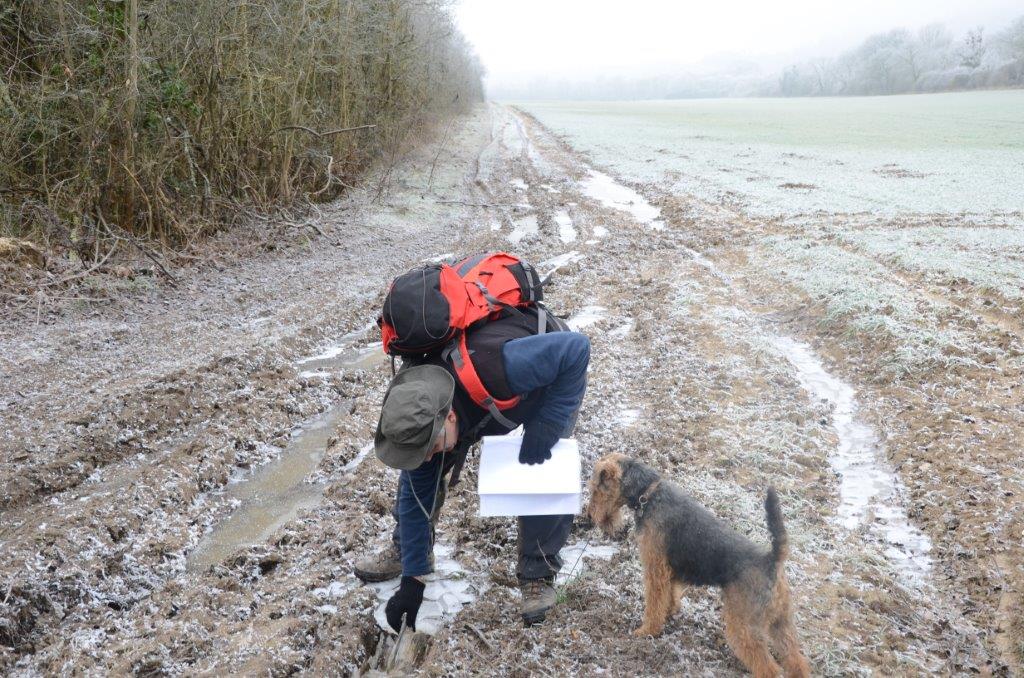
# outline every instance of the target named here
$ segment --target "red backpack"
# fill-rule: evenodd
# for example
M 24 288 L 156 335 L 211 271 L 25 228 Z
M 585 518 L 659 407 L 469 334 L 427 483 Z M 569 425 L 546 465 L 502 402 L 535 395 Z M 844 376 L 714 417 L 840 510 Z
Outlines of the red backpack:
M 549 321 L 562 330 L 561 324 L 543 307 L 543 281 L 531 265 L 510 254 L 501 252 L 475 255 L 451 265 L 446 263 L 432 264 L 413 269 L 394 280 L 385 299 L 382 314 L 378 320 L 381 330 L 384 351 L 389 355 L 420 356 L 440 353 L 446 362 L 450 362 L 459 381 L 476 404 L 502 419 L 495 410 L 508 410 L 519 403 L 519 396 L 503 400 L 493 398 L 481 381 L 466 345 L 466 333 L 476 326 L 512 313 L 520 313 L 526 309 L 536 309 L 538 333 L 544 333 Z

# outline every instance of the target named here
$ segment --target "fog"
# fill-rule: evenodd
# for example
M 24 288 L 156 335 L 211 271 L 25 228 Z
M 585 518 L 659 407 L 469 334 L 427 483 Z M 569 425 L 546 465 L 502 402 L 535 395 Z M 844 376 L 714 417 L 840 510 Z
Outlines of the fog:
M 1001 37 L 1024 11 L 1018 0 L 920 0 L 823 3 L 812 0 L 783 0 L 773 3 L 727 0 L 697 4 L 644 0 L 626 2 L 563 0 L 500 2 L 493 0 L 461 0 L 455 7 L 456 19 L 485 66 L 488 95 L 497 99 L 565 98 L 628 99 L 715 96 L 874 94 L 1020 85 L 1022 77 L 1016 61 L 1024 58 Z M 981 29 L 981 53 L 962 58 L 971 49 L 969 32 Z

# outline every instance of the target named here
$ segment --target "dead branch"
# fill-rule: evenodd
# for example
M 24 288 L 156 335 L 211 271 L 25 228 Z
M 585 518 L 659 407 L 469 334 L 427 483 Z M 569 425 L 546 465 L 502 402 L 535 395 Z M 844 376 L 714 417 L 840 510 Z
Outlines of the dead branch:
M 278 128 L 269 134 L 269 136 L 285 131 L 301 130 L 318 137 L 325 137 L 335 135 L 340 133 L 366 129 L 376 128 L 377 124 L 368 124 L 359 126 L 337 129 L 324 132 L 320 132 L 308 127 L 300 125 L 290 125 Z

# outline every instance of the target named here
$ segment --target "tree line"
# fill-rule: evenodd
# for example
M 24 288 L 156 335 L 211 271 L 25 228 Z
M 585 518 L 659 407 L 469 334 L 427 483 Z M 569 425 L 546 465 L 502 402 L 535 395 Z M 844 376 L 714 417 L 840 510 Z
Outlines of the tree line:
M 0 7 L 0 234 L 28 237 L 89 256 L 104 238 L 145 237 L 174 245 L 192 240 L 234 218 L 244 205 L 259 208 L 334 197 L 371 163 L 400 147 L 426 128 L 449 118 L 482 98 L 481 65 L 454 24 L 447 0 L 105 0 L 15 0 Z
M 777 93 L 786 96 L 876 95 L 1024 86 L 1024 15 L 989 37 L 981 27 L 970 29 L 958 39 L 942 24 L 930 24 L 914 32 L 898 29 L 870 36 L 859 46 L 835 58 L 821 58 L 790 66 L 780 76 L 776 86 L 767 90 L 765 94 Z
M 735 60 L 714 70 L 690 71 L 648 76 L 600 76 L 588 79 L 576 79 L 544 77 L 516 84 L 500 84 L 491 95 L 508 99 L 566 99 L 619 100 L 771 96 L 813 96 L 878 95 L 1024 86 L 1024 15 L 1007 26 L 990 34 L 979 26 L 957 37 L 942 24 L 930 24 L 914 32 L 901 28 L 870 36 L 858 46 L 834 58 L 819 58 L 788 66 L 780 72 L 767 70 L 755 60 Z

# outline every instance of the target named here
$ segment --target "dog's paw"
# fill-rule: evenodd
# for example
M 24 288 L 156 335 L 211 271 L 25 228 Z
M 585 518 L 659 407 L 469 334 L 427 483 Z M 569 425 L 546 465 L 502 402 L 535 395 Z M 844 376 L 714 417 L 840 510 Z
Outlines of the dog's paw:
M 633 635 L 640 638 L 645 637 L 655 637 L 660 635 L 661 629 L 654 629 L 650 627 L 646 626 L 642 626 L 634 631 L 633 630 Z

